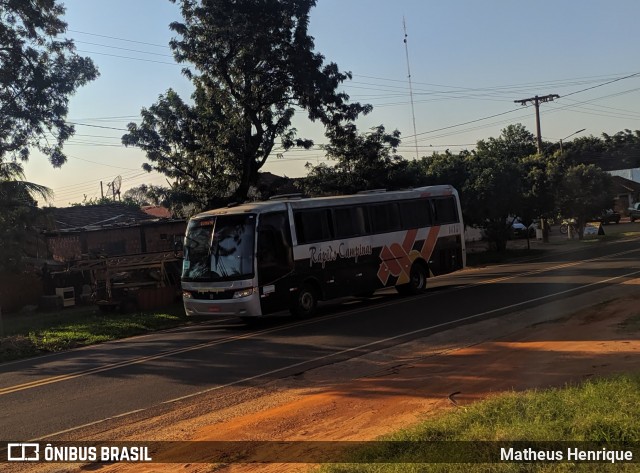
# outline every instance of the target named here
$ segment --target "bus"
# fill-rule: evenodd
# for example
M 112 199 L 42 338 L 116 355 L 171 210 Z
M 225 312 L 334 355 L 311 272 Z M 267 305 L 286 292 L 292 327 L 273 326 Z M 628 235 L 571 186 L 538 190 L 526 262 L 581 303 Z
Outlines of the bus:
M 371 295 L 378 289 L 393 287 L 402 294 L 418 294 L 425 290 L 428 278 L 462 269 L 466 263 L 464 229 L 458 193 L 451 185 L 438 185 L 399 191 L 365 191 L 354 195 L 311 198 L 303 198 L 299 195 L 276 196 L 268 201 L 242 204 L 200 213 L 190 219 L 184 239 L 182 276 L 183 302 L 187 315 L 232 315 L 248 320 L 286 310 L 299 317 L 312 316 L 319 301 L 349 296 Z

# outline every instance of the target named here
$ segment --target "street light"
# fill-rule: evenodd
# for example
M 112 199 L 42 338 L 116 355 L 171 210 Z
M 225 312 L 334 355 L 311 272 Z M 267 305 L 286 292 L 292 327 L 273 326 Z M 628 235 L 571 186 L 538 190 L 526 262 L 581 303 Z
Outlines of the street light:
M 577 131 L 559 140 L 560 146 L 560 150 L 562 153 L 563 149 L 563 141 L 572 136 L 582 132 L 586 130 L 587 129 L 582 129 Z
M 565 140 L 570 137 L 582 132 L 586 130 L 587 129 L 583 129 L 576 131 L 565 137 L 559 140 L 560 148 L 561 153 L 563 150 L 563 140 Z M 544 149 L 543 154 L 544 154 L 555 145 L 555 142 L 548 146 Z
M 548 235 L 549 229 L 548 224 L 545 217 L 540 219 L 540 224 L 542 232 L 542 238 L 544 243 L 548 243 L 549 239 Z M 563 141 L 570 137 L 582 132 L 587 129 L 580 129 L 563 138 L 559 140 L 560 146 L 560 151 L 562 154 L 563 148 Z M 544 155 L 553 145 L 551 143 L 543 152 Z

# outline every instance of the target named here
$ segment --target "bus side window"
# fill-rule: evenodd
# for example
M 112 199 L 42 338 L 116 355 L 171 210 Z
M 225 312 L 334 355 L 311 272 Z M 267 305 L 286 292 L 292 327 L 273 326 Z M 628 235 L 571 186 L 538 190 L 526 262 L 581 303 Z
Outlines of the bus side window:
M 357 236 L 365 235 L 369 233 L 369 224 L 365 210 L 361 205 L 356 207 L 341 207 L 334 209 L 333 215 L 334 219 L 335 237 L 338 238 L 347 238 Z
M 303 244 L 331 240 L 333 235 L 331 212 L 328 208 L 312 210 L 299 211 L 294 213 L 294 221 L 298 244 Z
M 411 229 L 425 227 L 431 225 L 431 207 L 428 200 L 424 199 L 414 200 L 402 202 L 400 204 L 402 223 L 402 229 Z
M 447 224 L 459 222 L 459 218 L 454 197 L 447 197 L 445 198 L 441 198 L 433 199 L 432 202 L 434 213 L 434 220 L 436 224 Z
M 373 233 L 381 233 L 399 230 L 401 226 L 397 203 L 386 203 L 382 204 L 376 204 L 369 206 L 369 212 L 371 231 Z

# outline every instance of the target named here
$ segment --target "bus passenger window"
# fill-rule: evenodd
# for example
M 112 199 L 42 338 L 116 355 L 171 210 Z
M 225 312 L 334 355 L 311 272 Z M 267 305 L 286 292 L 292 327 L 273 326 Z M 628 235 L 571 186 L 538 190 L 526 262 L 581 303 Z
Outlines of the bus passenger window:
M 438 224 L 446 224 L 455 223 L 459 222 L 455 200 L 453 197 L 449 197 L 445 198 L 433 199 L 433 207 L 435 215 L 435 222 Z
M 329 209 L 317 209 L 319 210 L 301 211 L 294 213 L 294 220 L 298 243 L 301 244 L 330 240 L 332 237 L 331 217 Z
M 368 231 L 366 217 L 363 207 L 344 207 L 334 209 L 334 225 L 336 238 L 345 238 L 363 235 L 369 232 Z
M 430 226 L 431 222 L 430 208 L 429 201 L 423 199 L 421 200 L 415 200 L 402 202 L 400 203 L 402 224 L 403 229 L 412 229 Z
M 386 204 L 372 205 L 369 207 L 369 211 L 371 230 L 374 233 L 382 233 L 400 230 L 400 219 L 398 209 L 398 205 L 395 203 L 384 203 Z

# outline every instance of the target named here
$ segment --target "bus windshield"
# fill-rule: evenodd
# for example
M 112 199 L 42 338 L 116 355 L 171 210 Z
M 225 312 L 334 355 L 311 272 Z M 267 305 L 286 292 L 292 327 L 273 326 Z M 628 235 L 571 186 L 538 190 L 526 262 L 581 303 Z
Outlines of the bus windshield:
M 189 223 L 185 237 L 182 279 L 186 281 L 221 281 L 253 278 L 253 267 L 255 224 L 256 218 L 252 213 L 244 215 L 226 215 L 214 216 L 193 220 Z

